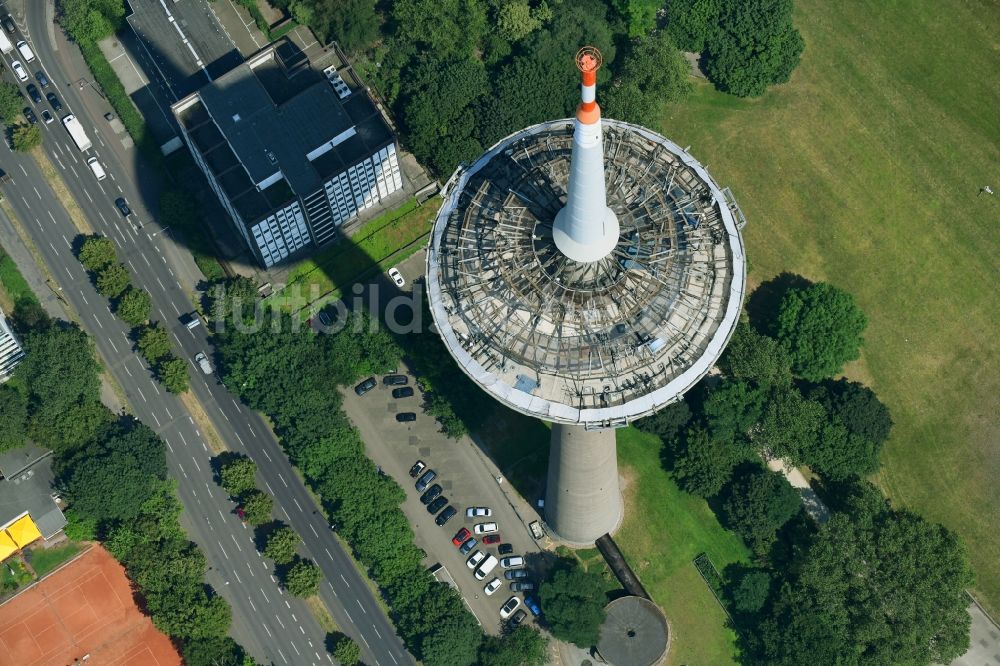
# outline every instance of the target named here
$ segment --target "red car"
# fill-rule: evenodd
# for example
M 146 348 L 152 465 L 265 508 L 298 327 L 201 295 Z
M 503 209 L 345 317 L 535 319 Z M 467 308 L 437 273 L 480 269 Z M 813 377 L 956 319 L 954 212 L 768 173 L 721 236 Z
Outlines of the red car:
M 501 539 L 500 535 L 498 534 L 492 534 L 482 537 L 482 543 L 488 545 L 500 543 Z
M 466 540 L 470 538 L 471 534 L 467 528 L 463 528 L 453 537 L 452 542 L 456 547 L 460 547 Z

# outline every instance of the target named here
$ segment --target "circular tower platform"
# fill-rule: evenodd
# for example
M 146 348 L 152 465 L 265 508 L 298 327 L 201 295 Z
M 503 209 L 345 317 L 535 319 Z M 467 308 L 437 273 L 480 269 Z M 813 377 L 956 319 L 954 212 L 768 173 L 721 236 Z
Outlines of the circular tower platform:
M 614 666 L 653 666 L 662 662 L 666 655 L 668 644 L 668 627 L 665 616 L 655 604 L 647 599 L 636 596 L 627 596 L 613 601 L 605 607 L 606 617 L 601 627 L 598 648 L 600 655 Z
M 621 426 L 677 400 L 707 373 L 724 349 L 738 321 L 744 295 L 746 263 L 741 235 L 742 217 L 728 190 L 721 190 L 702 165 L 678 145 L 642 127 L 615 120 L 602 120 L 607 205 L 620 222 L 620 236 L 611 254 L 593 263 L 576 263 L 558 251 L 553 240 L 552 222 L 566 202 L 574 124 L 571 118 L 528 127 L 497 143 L 471 166 L 457 170 L 445 187 L 445 200 L 434 225 L 427 259 L 430 306 L 437 329 L 462 370 L 507 407 L 548 421 L 597 428 Z

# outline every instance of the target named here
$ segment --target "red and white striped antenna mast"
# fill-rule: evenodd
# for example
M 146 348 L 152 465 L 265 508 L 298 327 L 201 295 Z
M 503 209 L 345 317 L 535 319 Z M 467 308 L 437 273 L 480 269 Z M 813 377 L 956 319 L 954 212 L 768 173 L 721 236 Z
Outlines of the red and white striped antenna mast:
M 566 205 L 558 212 L 553 225 L 553 236 L 557 249 L 570 259 L 582 263 L 596 262 L 610 254 L 618 243 L 620 227 L 616 216 L 607 205 L 600 106 L 596 103 L 596 78 L 603 61 L 600 51 L 593 46 L 585 46 L 576 54 L 576 64 L 581 73 L 581 101 L 577 108 L 574 124 L 574 134 Z

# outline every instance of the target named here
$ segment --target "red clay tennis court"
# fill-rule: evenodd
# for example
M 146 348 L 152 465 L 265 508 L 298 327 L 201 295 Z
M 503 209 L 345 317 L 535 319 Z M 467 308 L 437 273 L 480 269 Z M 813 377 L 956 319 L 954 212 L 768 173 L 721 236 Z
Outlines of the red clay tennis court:
M 150 619 L 142 614 L 133 601 L 130 585 L 123 568 L 102 548 L 95 546 L 77 559 L 26 591 L 14 597 L 0 607 L 0 663 L 22 666 L 68 666 L 89 655 L 85 663 L 113 666 L 180 666 L 181 660 L 169 639 L 155 628 Z

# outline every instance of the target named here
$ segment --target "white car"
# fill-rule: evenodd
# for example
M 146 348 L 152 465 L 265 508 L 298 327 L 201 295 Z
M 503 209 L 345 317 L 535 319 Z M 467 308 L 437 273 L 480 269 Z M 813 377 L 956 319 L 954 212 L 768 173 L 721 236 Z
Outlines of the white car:
M 402 288 L 405 284 L 405 280 L 397 268 L 393 267 L 388 270 L 388 276 L 392 279 L 396 286 Z
M 486 557 L 486 554 L 481 551 L 476 551 L 473 555 L 469 557 L 467 561 L 467 565 L 470 570 L 475 570 L 479 565 Z
M 466 514 L 467 518 L 484 517 L 491 517 L 492 513 L 491 509 L 487 507 L 468 507 Z
M 500 560 L 500 565 L 505 569 L 507 569 L 524 566 L 524 558 L 520 556 L 510 556 L 504 558 Z
M 511 596 L 500 609 L 500 615 L 501 619 L 505 620 L 510 617 L 520 604 L 519 598 L 515 596 Z
M 483 580 L 494 570 L 498 563 L 497 557 L 489 555 L 474 572 L 474 575 L 477 580 Z
M 15 60 L 11 63 L 11 67 L 14 72 L 19 80 L 23 82 L 28 80 L 29 76 L 20 62 Z
M 213 369 L 211 364 L 204 352 L 200 352 L 195 356 L 195 360 L 204 374 L 209 375 L 213 373 Z
M 502 586 L 502 582 L 499 578 L 495 578 L 484 586 L 484 591 L 486 595 L 490 596 L 498 590 Z
M 493 522 L 484 523 L 476 524 L 474 528 L 474 532 L 478 535 L 482 535 L 496 533 L 498 529 L 497 523 Z

